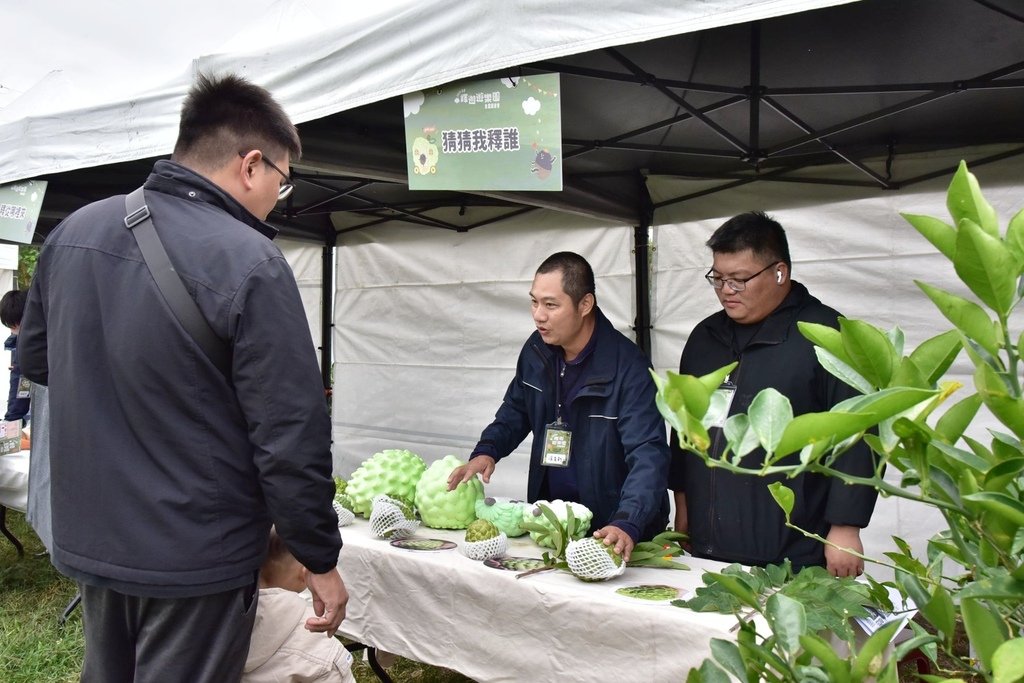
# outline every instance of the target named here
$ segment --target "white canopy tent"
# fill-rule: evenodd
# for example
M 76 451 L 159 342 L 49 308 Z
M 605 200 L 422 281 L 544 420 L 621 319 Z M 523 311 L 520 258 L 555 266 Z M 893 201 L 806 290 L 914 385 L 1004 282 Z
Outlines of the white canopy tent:
M 728 216 L 749 209 L 769 209 L 789 228 L 796 277 L 831 306 L 883 326 L 904 325 L 910 346 L 945 327 L 902 274 L 950 279 L 897 212 L 941 213 L 947 170 L 963 157 L 996 161 L 975 169 L 1004 220 L 1021 207 L 1021 83 L 1011 79 L 1024 65 L 1024 47 L 1012 39 L 1022 18 L 967 1 L 719 0 L 643 3 L 597 0 L 581 11 L 578 3 L 547 0 L 468 2 L 391 0 L 354 10 L 326 0 L 287 0 L 173 4 L 109 2 L 78 9 L 46 0 L 12 9 L 25 27 L 0 48 L 0 183 L 43 176 L 51 181 L 42 222 L 45 230 L 84 201 L 138 186 L 152 157 L 169 153 L 175 137 L 180 103 L 196 72 L 238 72 L 271 89 L 300 126 L 307 151 L 295 168 L 298 200 L 271 218 L 292 239 L 281 244 L 298 277 L 314 340 L 334 349 L 335 465 L 343 476 L 381 447 L 407 447 L 432 460 L 451 452 L 464 457 L 497 407 L 530 324 L 526 295 L 534 267 L 553 250 L 570 249 L 587 255 L 598 274 L 598 302 L 621 331 L 639 334 L 659 371 L 674 368 L 690 327 L 715 308 L 701 277 L 709 259 L 702 242 Z M 563 72 L 567 189 L 562 192 L 439 197 L 435 207 L 405 188 L 399 95 L 477 75 L 510 74 L 522 68 Z M 873 538 L 894 533 L 921 541 L 929 529 L 882 502 L 872 527 Z M 493 494 L 524 495 L 526 443 L 492 480 Z M 756 112 L 774 91 L 762 87 L 772 76 L 785 84 L 772 103 L 774 120 L 739 121 L 736 110 Z M 809 142 L 840 166 L 786 152 Z M 805 71 L 828 82 L 850 83 L 849 92 L 804 83 Z M 945 99 L 949 109 L 907 120 L 928 101 Z M 904 45 L 906 15 L 919 18 L 920 30 Z M 839 45 L 840 58 L 825 52 L 850 34 L 867 45 Z M 333 296 L 333 330 L 324 330 L 322 308 Z M 889 85 L 889 72 L 899 72 L 916 85 Z M 898 181 L 934 174 L 935 179 L 904 188 Z M 855 138 L 848 131 L 866 125 L 873 138 Z M 888 29 L 900 36 L 895 48 L 882 39 Z M 966 144 L 961 153 L 921 153 Z M 955 51 L 953 33 L 963 34 L 964 52 Z M 825 103 L 813 98 L 827 90 L 839 98 Z M 936 76 L 927 68 L 946 61 Z

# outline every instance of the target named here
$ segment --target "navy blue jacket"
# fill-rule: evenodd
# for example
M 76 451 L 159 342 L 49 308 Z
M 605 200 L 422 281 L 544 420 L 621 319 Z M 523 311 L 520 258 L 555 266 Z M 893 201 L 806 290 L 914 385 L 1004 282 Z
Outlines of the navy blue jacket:
M 795 491 L 792 520 L 795 525 L 825 537 L 832 525 L 868 526 L 878 492 L 871 487 L 846 485 L 840 480 L 816 474 L 803 474 L 791 480 L 779 475 L 765 476 L 741 475 L 707 467 L 696 455 L 680 450 L 673 434 L 673 458 L 669 484 L 674 491 L 685 491 L 691 548 L 694 555 L 750 565 L 778 564 L 788 557 L 796 569 L 809 565 L 825 565 L 823 544 L 785 526 L 785 517 L 766 487 L 777 480 Z M 777 309 L 768 316 L 744 349 L 736 349 L 733 340 L 734 322 L 721 310 L 697 324 L 686 343 L 680 363 L 680 373 L 701 376 L 738 360 L 739 364 L 730 377 L 737 386 L 729 414 L 746 413 L 754 397 L 764 388 L 773 387 L 789 399 L 795 415 L 824 411 L 858 393 L 825 370 L 818 361 L 812 344 L 797 329 L 798 320 L 838 327 L 838 313 L 813 297 L 801 283 L 793 282 L 791 291 Z M 871 476 L 875 462 L 863 441 L 839 458 L 837 468 L 859 476 Z M 726 445 L 720 429 L 713 427 L 711 455 L 718 458 Z M 762 464 L 765 451 L 758 449 L 744 457 L 743 465 L 753 468 Z M 781 464 L 798 462 L 799 453 L 786 457 Z
M 649 371 L 649 361 L 639 348 L 614 328 L 597 306 L 594 310 L 596 343 L 582 387 L 568 406 L 563 406 L 563 418 L 572 428 L 572 456 L 575 460 L 579 500 L 593 512 L 592 530 L 623 520 L 640 530 L 641 538 L 648 539 L 666 528 L 668 516 L 667 475 L 670 457 L 665 424 L 655 405 L 655 387 Z M 556 356 L 562 349 L 544 344 L 538 332 L 533 332 L 520 353 L 514 378 L 510 383 L 494 421 L 484 431 L 473 454 L 484 453 L 499 459 L 508 455 L 532 432 L 533 436 L 527 494 L 530 503 L 540 498 L 545 468 L 542 464 L 545 425 L 555 420 Z
M 330 424 L 321 378 L 301 299 L 290 267 L 270 238 L 277 233 L 207 179 L 171 161 L 158 161 L 144 187 L 156 228 L 173 264 L 216 334 L 229 344 L 232 363 L 230 378 L 224 377 L 171 314 L 124 222 L 124 196 L 102 200 L 74 212 L 47 238 L 27 300 L 18 345 L 23 375 L 50 388 L 53 562 L 61 571 L 81 581 L 147 597 L 186 597 L 216 593 L 250 583 L 264 556 L 271 521 L 296 557 L 318 574 L 335 568 L 341 544 L 333 502 Z

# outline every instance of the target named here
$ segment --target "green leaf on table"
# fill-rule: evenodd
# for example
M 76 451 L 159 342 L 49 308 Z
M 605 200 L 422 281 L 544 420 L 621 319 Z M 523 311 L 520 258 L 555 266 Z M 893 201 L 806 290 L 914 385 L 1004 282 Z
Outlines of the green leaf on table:
M 815 354 L 819 362 L 825 370 L 862 394 L 870 393 L 874 388 L 871 383 L 853 368 L 849 363 L 822 347 L 815 347 Z
M 754 398 L 748 410 L 748 414 L 752 430 L 757 434 L 761 446 L 770 454 L 774 451 L 786 427 L 793 419 L 793 412 L 789 399 L 773 388 L 768 388 L 759 392 Z
M 923 282 L 915 280 L 915 284 L 929 297 L 943 315 L 959 330 L 967 337 L 977 343 L 986 351 L 993 356 L 998 355 L 999 346 L 995 326 L 988 314 L 982 307 L 973 302 Z
M 906 220 L 941 253 L 951 261 L 954 259 L 956 251 L 956 231 L 954 227 L 937 218 L 930 216 L 901 213 L 900 215 Z
M 960 336 L 956 330 L 949 330 L 941 334 L 930 338 L 919 344 L 909 356 L 931 384 L 938 382 L 945 374 L 962 348 L 962 344 Z
M 969 172 L 966 162 L 961 161 L 950 183 L 947 193 L 947 207 L 955 225 L 960 226 L 962 220 L 966 219 L 972 221 L 988 234 L 994 237 L 999 237 L 998 217 L 992 206 L 985 200 L 976 177 Z
M 1003 643 L 997 648 L 992 657 L 993 669 L 993 683 L 1015 683 L 1024 678 L 1024 638 L 1018 637 Z
M 881 330 L 863 321 L 851 319 L 840 318 L 839 322 L 843 346 L 855 370 L 876 388 L 888 387 L 898 357 L 889 339 Z
M 800 649 L 800 637 L 807 632 L 807 620 L 804 605 L 797 601 L 781 593 L 776 593 L 768 598 L 766 605 L 766 615 L 768 622 L 780 645 L 790 655 L 796 654 Z
M 975 223 L 968 219 L 960 221 L 957 238 L 957 252 L 954 261 L 954 266 L 958 276 L 978 298 L 990 308 L 1002 315 L 1008 314 L 1016 297 L 1018 268 L 1016 260 L 999 237 L 986 233 Z

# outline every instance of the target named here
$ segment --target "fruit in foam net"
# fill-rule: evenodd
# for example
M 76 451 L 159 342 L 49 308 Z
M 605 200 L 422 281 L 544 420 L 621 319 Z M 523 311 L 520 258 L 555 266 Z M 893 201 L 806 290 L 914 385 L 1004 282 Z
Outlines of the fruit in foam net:
M 573 529 L 566 529 L 572 539 L 579 539 L 588 533 L 593 514 L 587 507 L 579 503 L 565 501 L 557 499 L 552 501 L 537 501 L 533 506 L 526 506 L 523 511 L 523 521 L 540 525 L 545 528 L 545 532 L 531 530 L 530 535 L 533 541 L 543 547 L 555 548 L 554 529 L 550 521 L 541 511 L 538 505 L 543 504 L 551 509 L 564 527 L 568 521 L 568 515 L 567 510 L 571 507 L 574 516 Z
M 526 530 L 521 527 L 523 519 L 523 509 L 528 506 L 525 502 L 503 498 L 487 497 L 477 501 L 475 511 L 478 519 L 488 520 L 509 537 L 516 537 L 525 534 Z
M 415 503 L 416 486 L 426 467 L 421 457 L 410 451 L 398 449 L 387 449 L 375 454 L 360 465 L 350 476 L 345 492 L 349 497 L 354 507 L 350 508 L 355 513 L 368 518 L 372 511 L 372 500 L 376 495 L 386 494 L 392 497 L 399 496 Z
M 602 540 L 592 537 L 586 537 L 569 543 L 565 552 L 565 559 L 570 571 L 581 580 L 590 582 L 605 580 L 618 574 L 617 569 L 623 565 L 623 557 L 614 551 L 614 545 L 606 545 Z
M 342 507 L 352 512 L 354 506 L 352 501 L 350 497 L 346 494 L 337 494 L 334 500 Z
M 482 519 L 477 519 L 470 524 L 467 528 L 465 538 L 465 542 L 478 542 L 487 540 L 497 537 L 501 533 L 497 527 L 489 521 Z
M 454 529 L 465 529 L 476 519 L 476 501 L 483 497 L 483 484 L 475 477 L 466 482 L 459 484 L 453 491 L 448 491 L 448 478 L 452 470 L 464 463 L 453 455 L 447 455 L 430 465 L 422 475 L 416 487 L 415 500 L 423 525 L 431 528 Z

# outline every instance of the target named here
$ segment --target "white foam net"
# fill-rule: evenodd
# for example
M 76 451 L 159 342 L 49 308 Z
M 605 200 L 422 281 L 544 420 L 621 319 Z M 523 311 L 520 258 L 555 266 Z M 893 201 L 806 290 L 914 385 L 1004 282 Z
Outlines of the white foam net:
M 617 565 L 605 549 L 602 541 L 588 537 L 583 539 L 570 542 L 566 548 L 565 555 L 566 561 L 573 574 L 584 580 L 606 580 L 622 574 L 626 566 L 624 562 Z
M 335 500 L 333 506 L 338 518 L 338 526 L 340 527 L 347 526 L 353 523 L 355 516 L 353 512 L 345 508 Z
M 369 519 L 371 531 L 375 536 L 392 540 L 406 538 L 413 535 L 420 525 L 419 521 L 406 519 L 398 502 L 383 494 L 375 497 L 372 502 L 372 511 Z
M 507 536 L 504 532 L 500 532 L 498 536 L 480 541 L 470 542 L 463 541 L 459 545 L 461 552 L 472 560 L 483 560 L 504 555 L 507 549 Z

